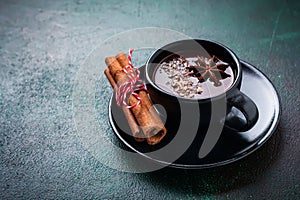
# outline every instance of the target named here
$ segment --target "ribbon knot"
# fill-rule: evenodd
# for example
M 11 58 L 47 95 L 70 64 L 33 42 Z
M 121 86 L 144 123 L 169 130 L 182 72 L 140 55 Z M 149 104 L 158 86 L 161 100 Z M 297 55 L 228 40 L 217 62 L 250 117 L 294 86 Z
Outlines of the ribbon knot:
M 132 57 L 133 49 L 130 49 L 129 52 L 128 57 L 129 63 L 126 67 L 125 65 L 122 70 L 125 72 L 128 80 L 121 84 L 116 92 L 116 101 L 118 106 L 122 106 L 120 105 L 122 104 L 128 108 L 133 108 L 141 103 L 142 101 L 137 92 L 141 90 L 145 90 L 145 86 L 143 81 L 140 78 L 140 70 L 132 65 Z M 138 100 L 135 104 L 131 105 L 130 106 L 127 102 L 130 95 L 132 95 Z

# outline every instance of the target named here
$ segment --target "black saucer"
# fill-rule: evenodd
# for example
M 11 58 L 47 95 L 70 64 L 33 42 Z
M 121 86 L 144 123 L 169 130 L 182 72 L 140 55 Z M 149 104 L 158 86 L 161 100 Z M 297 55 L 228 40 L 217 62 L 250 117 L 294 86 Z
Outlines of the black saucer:
M 256 150 L 268 140 L 274 132 L 278 124 L 280 117 L 280 104 L 277 92 L 268 78 L 251 64 L 241 61 L 243 72 L 241 91 L 246 94 L 254 101 L 258 108 L 259 114 L 259 118 L 256 125 L 253 128 L 246 132 L 234 132 L 224 129 L 218 141 L 210 153 L 205 157 L 200 159 L 198 156 L 199 149 L 201 145 L 196 141 L 198 136 L 194 139 L 194 141 L 186 152 L 178 159 L 174 162 L 170 163 L 164 160 L 164 156 L 149 157 L 148 152 L 152 152 L 161 148 L 168 144 L 173 139 L 176 129 L 172 123 L 167 121 L 165 125 L 168 131 L 167 136 L 158 145 L 150 146 L 145 142 L 141 143 L 136 142 L 132 137 L 126 133 L 130 133 L 127 123 L 120 108 L 116 104 L 114 98 L 111 98 L 109 105 L 109 121 L 117 137 L 131 150 L 139 154 L 156 162 L 166 164 L 172 167 L 183 168 L 205 168 L 223 165 L 236 161 L 248 155 Z

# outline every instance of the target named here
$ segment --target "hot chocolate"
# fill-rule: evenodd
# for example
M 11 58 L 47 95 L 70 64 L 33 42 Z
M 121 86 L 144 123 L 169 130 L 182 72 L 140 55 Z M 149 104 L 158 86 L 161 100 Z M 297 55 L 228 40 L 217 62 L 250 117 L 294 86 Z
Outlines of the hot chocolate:
M 209 58 L 199 55 L 191 57 L 184 57 L 174 54 L 164 59 L 158 66 L 153 76 L 155 84 L 165 91 L 176 95 L 180 97 L 187 98 L 204 99 L 213 97 L 224 93 L 233 84 L 234 80 L 234 74 L 232 69 L 228 63 L 224 62 L 215 56 L 213 55 Z

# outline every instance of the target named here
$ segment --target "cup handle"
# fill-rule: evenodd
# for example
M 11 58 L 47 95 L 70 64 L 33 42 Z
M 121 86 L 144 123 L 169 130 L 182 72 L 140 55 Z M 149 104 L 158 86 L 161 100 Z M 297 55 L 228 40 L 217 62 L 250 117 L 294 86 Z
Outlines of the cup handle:
M 241 126 L 240 120 L 238 123 L 236 119 L 234 122 L 232 114 L 228 113 L 225 120 L 225 127 L 230 129 L 234 131 L 242 132 L 246 131 L 250 129 L 254 126 L 257 121 L 259 116 L 257 107 L 253 101 L 246 95 L 237 89 L 233 96 L 228 98 L 228 103 L 230 107 L 234 107 L 241 111 L 245 118 L 246 123 L 245 123 Z

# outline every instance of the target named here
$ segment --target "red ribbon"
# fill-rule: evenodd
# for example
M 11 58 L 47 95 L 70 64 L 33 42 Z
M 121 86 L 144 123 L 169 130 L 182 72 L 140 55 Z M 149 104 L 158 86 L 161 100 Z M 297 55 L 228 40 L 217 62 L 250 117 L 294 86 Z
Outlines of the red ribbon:
M 144 90 L 145 90 L 145 86 L 143 81 L 140 78 L 140 70 L 132 65 L 132 55 L 133 49 L 130 49 L 128 55 L 129 65 L 123 67 L 123 71 L 125 72 L 128 79 L 127 81 L 120 85 L 117 91 L 116 92 L 116 101 L 118 106 L 122 106 L 120 105 L 122 104 L 128 108 L 133 108 L 138 105 L 142 102 L 142 100 L 137 93 L 137 91 Z M 132 95 L 137 98 L 138 101 L 134 104 L 130 106 L 127 102 L 130 95 Z

